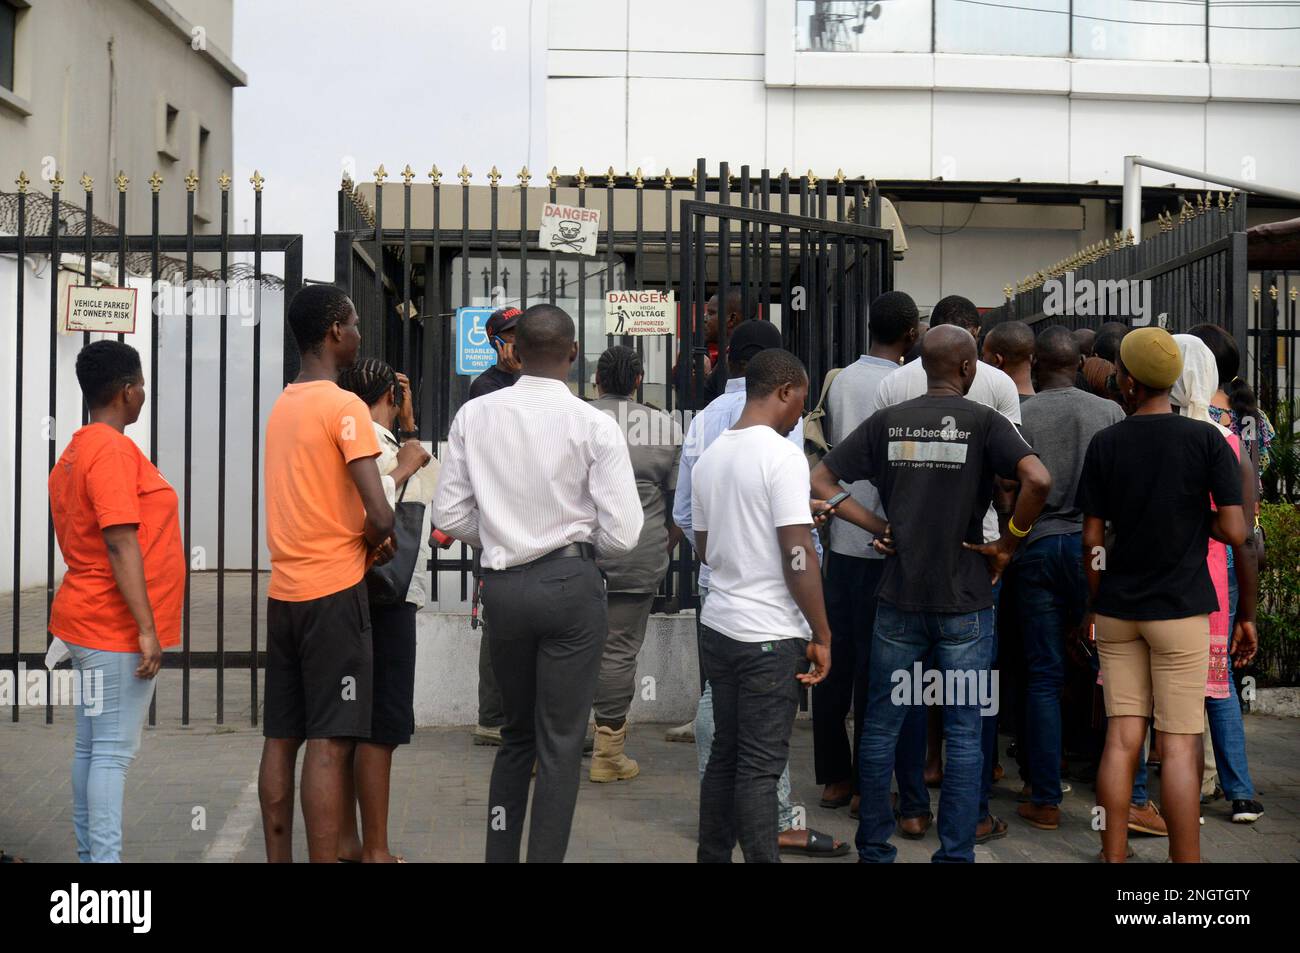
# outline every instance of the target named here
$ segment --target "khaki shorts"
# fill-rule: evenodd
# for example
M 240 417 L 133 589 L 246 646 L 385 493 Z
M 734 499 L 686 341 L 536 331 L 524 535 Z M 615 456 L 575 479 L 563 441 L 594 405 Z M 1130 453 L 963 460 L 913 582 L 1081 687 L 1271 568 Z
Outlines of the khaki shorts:
M 1209 615 L 1202 615 L 1173 620 L 1139 621 L 1118 619 L 1097 614 L 1095 618 L 1106 712 L 1109 717 L 1126 716 L 1154 717 L 1156 731 L 1178 734 L 1201 734 L 1204 726 L 1204 706 L 1209 656 Z

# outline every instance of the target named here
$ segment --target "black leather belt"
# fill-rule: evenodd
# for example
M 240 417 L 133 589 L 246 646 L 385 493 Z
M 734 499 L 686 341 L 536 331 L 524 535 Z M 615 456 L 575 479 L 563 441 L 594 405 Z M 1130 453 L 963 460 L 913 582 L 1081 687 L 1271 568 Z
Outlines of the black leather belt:
M 508 572 L 526 569 L 553 560 L 563 558 L 585 558 L 593 561 L 595 557 L 594 546 L 590 543 L 584 542 L 580 543 L 571 543 L 565 546 L 547 553 L 528 562 L 500 570 L 493 570 L 484 566 L 483 572 Z

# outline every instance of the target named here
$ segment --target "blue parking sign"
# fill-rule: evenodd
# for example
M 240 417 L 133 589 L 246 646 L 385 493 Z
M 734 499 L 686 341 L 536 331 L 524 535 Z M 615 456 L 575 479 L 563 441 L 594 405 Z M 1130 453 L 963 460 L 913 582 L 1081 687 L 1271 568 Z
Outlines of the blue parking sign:
M 495 309 L 482 307 L 462 307 L 457 310 L 456 360 L 456 374 L 474 376 L 483 372 L 496 363 L 497 355 L 489 341 L 486 330 L 486 323 Z

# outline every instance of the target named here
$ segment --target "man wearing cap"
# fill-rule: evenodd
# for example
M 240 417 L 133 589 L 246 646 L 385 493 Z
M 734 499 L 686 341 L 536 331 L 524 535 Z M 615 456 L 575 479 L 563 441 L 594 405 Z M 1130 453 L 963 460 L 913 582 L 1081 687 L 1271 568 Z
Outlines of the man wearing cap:
M 489 342 L 497 354 L 497 362 L 477 377 L 470 385 L 469 400 L 514 385 L 521 372 L 521 366 L 514 349 L 516 327 L 522 312 L 517 308 L 505 307 L 496 310 L 489 318 L 485 329 Z
M 1170 839 L 1171 862 L 1199 862 L 1199 805 L 1205 689 L 1210 645 L 1209 618 L 1220 606 L 1206 560 L 1210 537 L 1234 547 L 1246 539 L 1241 468 L 1226 440 L 1213 424 L 1174 413 L 1169 392 L 1182 371 L 1182 357 L 1172 336 L 1160 327 L 1144 327 L 1129 332 L 1119 345 L 1116 384 L 1132 414 L 1095 435 L 1086 452 L 1075 501 L 1083 515 L 1082 552 L 1090 599 L 1088 623 L 1094 621 L 1108 723 L 1105 747 L 1097 776 L 1097 799 L 1104 816 L 1121 820 L 1102 826 L 1102 860 L 1121 863 L 1126 859 L 1128 814 L 1136 769 L 1152 715 L 1162 743 L 1162 807 Z M 1113 532 L 1113 542 L 1106 544 L 1107 523 Z
M 694 544 L 691 504 L 692 471 L 699 458 L 717 438 L 740 418 L 746 403 L 745 373 L 749 360 L 764 350 L 782 347 L 781 331 L 769 321 L 756 319 L 740 322 L 729 337 L 727 353 L 728 378 L 723 392 L 692 419 L 682 448 L 672 518 L 688 539 Z M 847 852 L 848 845 L 812 830 L 794 829 L 788 765 L 778 781 L 779 827 L 779 846 L 782 851 L 806 854 L 819 857 L 840 856 Z M 670 732 L 670 740 L 689 740 L 692 729 L 697 745 L 698 765 L 702 778 L 709 760 L 714 732 L 712 697 L 708 684 L 704 682 L 694 726 L 687 725 Z M 697 583 L 702 607 L 708 596 L 710 572 L 707 565 L 701 563 Z M 803 451 L 803 421 L 802 416 L 787 437 Z M 820 564 L 823 555 L 818 535 L 814 532 L 813 541 Z M 697 613 L 697 638 L 703 637 Z
M 497 363 L 474 379 L 469 388 L 469 400 L 515 385 L 522 368 L 514 349 L 516 327 L 522 313 L 518 308 L 504 307 L 494 311 L 487 321 L 485 330 L 491 345 L 498 355 Z M 486 613 L 483 615 L 479 657 L 478 718 L 473 734 L 474 745 L 501 745 L 501 728 L 504 718 L 500 689 L 492 669 L 488 646 Z M 473 602 L 477 611 L 481 596 L 481 554 L 475 550 L 473 554 L 474 576 Z

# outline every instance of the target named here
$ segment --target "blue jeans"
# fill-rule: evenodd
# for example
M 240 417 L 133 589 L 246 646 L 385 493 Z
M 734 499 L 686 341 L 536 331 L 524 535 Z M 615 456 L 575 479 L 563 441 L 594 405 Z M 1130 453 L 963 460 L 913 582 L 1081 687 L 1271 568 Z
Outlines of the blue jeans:
M 1206 698 L 1206 707 L 1219 781 L 1227 800 L 1254 800 L 1255 790 L 1249 773 L 1242 715 L 1234 680 L 1230 671 L 1228 680 L 1230 696 L 1222 699 Z M 1235 576 L 1229 572 L 1229 602 L 1230 626 L 1235 624 L 1238 595 L 1238 589 Z
M 1149 795 L 1147 790 L 1148 772 L 1147 762 L 1150 744 L 1144 743 L 1136 771 L 1131 798 L 1132 806 L 1143 807 L 1148 803 Z M 1148 742 L 1150 737 L 1150 730 L 1148 736 Z
M 75 751 L 72 771 L 73 817 L 78 856 L 81 862 L 120 863 L 122 839 L 122 811 L 126 771 L 140 746 L 143 728 L 157 680 L 137 678 L 134 673 L 142 658 L 139 653 L 99 650 L 68 644 L 74 665 L 81 674 L 83 693 L 76 717 Z M 88 698 L 85 688 L 91 678 L 99 697 Z
M 1065 676 L 1065 640 L 1067 632 L 1078 624 L 1086 608 L 1087 586 L 1082 563 L 1081 533 L 1047 536 L 1034 541 L 1017 559 L 1022 631 L 1028 674 L 1025 737 L 1028 773 L 1034 805 L 1060 805 L 1062 798 L 1060 767 L 1062 743 L 1061 695 Z
M 972 671 L 987 680 L 994 656 L 993 609 L 953 614 L 902 611 L 882 601 L 877 610 L 868 683 L 867 725 L 861 741 L 861 811 L 856 843 L 861 860 L 869 862 L 892 862 L 897 852 L 889 840 L 896 825 L 890 803 L 890 783 L 899 737 L 909 710 L 915 707 L 910 694 L 895 702 L 896 673 L 913 674 L 915 666 L 933 652 L 934 668 L 943 673 Z M 943 709 L 946 749 L 945 770 L 939 805 L 938 830 L 941 846 L 932 858 L 936 862 L 972 862 L 984 763 L 981 741 L 983 720 L 978 700 L 967 698 L 960 706 L 948 697 Z
M 697 708 L 694 727 L 698 770 L 702 783 L 711 752 L 715 730 L 715 725 L 711 687 L 706 680 Z M 793 808 L 791 802 L 791 785 L 787 761 L 777 785 L 778 815 L 778 833 L 793 829 Z M 701 612 L 708 595 L 708 587 L 700 587 L 699 591 Z
M 905 715 L 896 751 L 895 772 L 899 794 L 898 813 L 901 818 L 924 817 L 930 815 L 930 797 L 924 778 L 927 749 L 927 708 L 923 706 L 910 706 Z M 923 660 L 926 667 L 932 667 L 932 654 Z
M 982 779 L 978 808 L 978 819 L 982 820 L 989 815 L 989 803 L 993 781 L 993 772 L 998 760 L 998 718 L 994 716 L 981 720 L 981 751 L 983 756 Z M 996 623 L 1000 596 L 1002 588 L 1002 579 L 992 586 L 993 604 L 990 625 L 991 645 L 988 668 L 992 667 L 998 656 L 998 635 Z

